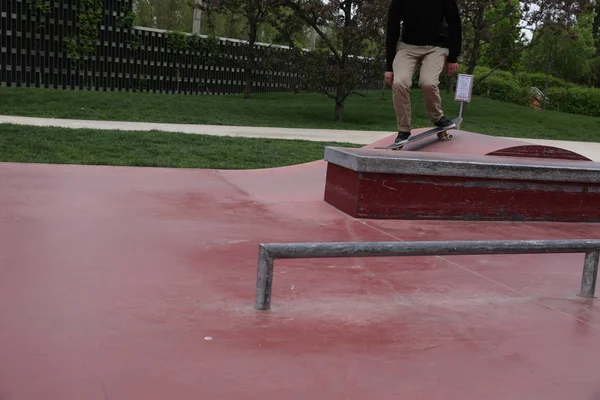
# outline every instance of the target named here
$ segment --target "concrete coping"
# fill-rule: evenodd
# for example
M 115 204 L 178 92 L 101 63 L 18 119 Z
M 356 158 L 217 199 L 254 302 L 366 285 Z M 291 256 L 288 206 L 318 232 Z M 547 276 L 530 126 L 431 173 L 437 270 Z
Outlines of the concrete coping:
M 573 161 L 550 159 L 539 159 L 515 157 L 419 152 L 383 150 L 362 148 L 357 149 L 327 146 L 325 150 L 324 157 L 325 161 L 357 172 L 408 175 L 461 177 L 466 178 L 485 178 L 590 183 L 600 183 L 600 163 L 585 161 Z

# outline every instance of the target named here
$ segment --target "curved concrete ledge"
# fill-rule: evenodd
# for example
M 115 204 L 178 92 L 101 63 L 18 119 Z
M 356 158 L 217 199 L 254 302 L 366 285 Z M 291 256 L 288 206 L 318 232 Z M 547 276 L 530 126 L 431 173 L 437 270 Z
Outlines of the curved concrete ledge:
M 541 158 L 548 159 L 548 158 L 570 160 L 591 161 L 591 159 L 573 151 L 554 146 L 535 144 L 520 140 L 491 136 L 460 130 L 452 130 L 453 140 L 440 140 L 435 136 L 409 143 L 404 147 L 404 151 L 413 152 L 443 153 L 471 155 L 496 155 L 516 157 Z M 392 143 L 397 135 L 392 135 L 365 147 L 370 148 L 386 146 Z M 414 130 L 415 135 L 423 132 L 427 129 Z
M 530 221 L 600 222 L 600 163 L 566 160 L 419 152 L 394 152 L 385 150 L 326 147 L 324 160 L 328 162 L 325 190 L 325 201 L 352 216 L 362 218 Z
M 535 159 L 477 155 L 464 155 L 443 153 L 409 152 L 404 152 L 370 149 L 355 149 L 335 147 L 326 147 L 324 158 L 326 162 L 332 163 L 357 172 L 382 173 L 406 175 L 439 175 L 467 178 L 494 178 L 545 181 L 551 181 L 562 180 L 574 182 L 600 182 L 600 163 L 571 161 L 548 159 Z
M 555 159 L 567 160 L 588 161 L 592 161 L 591 159 L 582 155 L 569 150 L 551 146 L 529 144 L 525 145 L 521 145 L 497 150 L 486 154 L 490 156 L 500 156 L 521 157 L 532 158 Z

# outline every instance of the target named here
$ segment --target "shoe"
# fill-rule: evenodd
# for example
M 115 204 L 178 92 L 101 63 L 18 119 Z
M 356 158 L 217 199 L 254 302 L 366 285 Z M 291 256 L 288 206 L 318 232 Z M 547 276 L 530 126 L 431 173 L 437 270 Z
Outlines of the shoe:
M 411 132 L 405 132 L 399 131 L 397 138 L 396 138 L 394 143 L 397 145 L 406 143 L 409 139 L 411 136 Z
M 436 126 L 442 128 L 447 129 L 451 129 L 456 127 L 456 124 L 452 121 L 443 116 L 438 121 L 434 123 Z

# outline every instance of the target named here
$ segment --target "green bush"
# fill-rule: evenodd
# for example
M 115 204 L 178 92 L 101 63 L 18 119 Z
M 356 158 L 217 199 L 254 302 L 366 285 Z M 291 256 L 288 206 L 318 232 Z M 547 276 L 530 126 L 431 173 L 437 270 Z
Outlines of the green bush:
M 495 70 L 482 83 L 485 87 L 481 88 L 476 94 L 475 90 L 473 94 L 494 98 L 497 98 L 491 96 L 492 93 L 491 88 L 487 82 L 490 78 L 496 82 L 501 81 L 509 82 L 505 85 L 499 84 L 502 89 L 500 93 L 493 95 L 501 98 L 505 97 L 510 98 L 514 97 L 510 95 L 506 96 L 507 92 L 514 91 L 514 95 L 520 99 L 521 97 L 525 96 L 522 92 L 518 81 L 513 74 L 507 71 Z M 473 74 L 476 80 L 488 74 L 491 69 L 485 66 L 477 66 Z M 440 77 L 440 88 L 446 88 L 447 82 L 447 75 L 444 70 Z M 466 74 L 466 67 L 463 65 L 459 65 L 458 74 Z M 453 83 L 456 84 L 456 78 Z M 496 83 L 492 83 L 492 85 L 496 85 Z
M 486 97 L 497 100 L 521 104 L 528 104 L 529 98 L 527 91 L 519 86 L 515 81 L 506 79 L 500 76 L 491 75 L 475 87 L 473 93 L 475 95 Z
M 518 86 L 519 86 L 519 82 L 514 75 L 507 71 L 496 70 L 486 78 L 486 80 L 490 78 L 499 78 L 503 80 L 508 81 Z M 482 66 L 476 66 L 474 73 L 475 79 L 480 78 L 488 74 L 492 70 L 488 67 Z
M 529 106 L 533 105 L 534 97 L 530 90 L 531 87 L 536 87 L 543 91 L 545 87 L 546 77 L 545 73 L 519 73 L 515 75 L 506 71 L 496 70 L 472 90 L 474 95 L 485 97 L 497 100 Z M 583 87 L 552 76 L 549 76 L 549 89 L 547 95 L 550 101 L 547 108 L 567 113 L 600 117 L 600 89 Z M 474 72 L 476 80 L 490 73 L 490 67 L 477 66 Z M 443 90 L 446 86 L 447 75 L 444 70 L 440 77 L 440 89 Z M 458 73 L 462 74 L 466 73 L 466 67 L 460 64 Z M 414 80 L 415 87 L 418 80 L 418 74 Z
M 543 91 L 545 87 L 546 79 L 546 73 L 521 73 L 516 76 L 521 87 L 536 87 Z M 550 75 L 549 80 L 549 88 L 568 88 L 575 87 L 576 85 Z
M 573 87 L 571 88 L 552 88 L 548 90 L 548 97 L 550 100 L 550 108 L 563 112 L 582 115 L 600 117 L 600 89 L 580 87 Z

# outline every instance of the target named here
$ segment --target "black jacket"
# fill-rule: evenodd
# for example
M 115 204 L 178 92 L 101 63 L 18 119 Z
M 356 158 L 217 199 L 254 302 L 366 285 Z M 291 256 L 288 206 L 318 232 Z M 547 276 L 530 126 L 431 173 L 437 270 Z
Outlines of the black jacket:
M 386 38 L 386 70 L 391 71 L 398 41 L 402 36 L 402 42 L 420 46 L 427 46 L 427 45 L 444 47 L 449 49 L 448 63 L 456 63 L 460 53 L 462 44 L 462 26 L 456 0 L 391 0 L 388 16 Z M 402 33 L 400 26 L 402 21 Z

